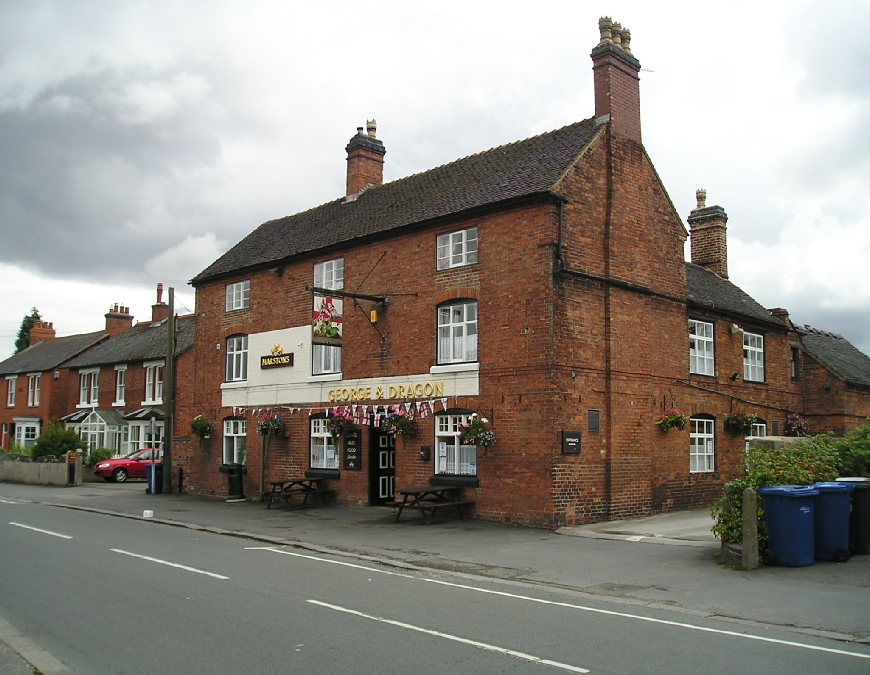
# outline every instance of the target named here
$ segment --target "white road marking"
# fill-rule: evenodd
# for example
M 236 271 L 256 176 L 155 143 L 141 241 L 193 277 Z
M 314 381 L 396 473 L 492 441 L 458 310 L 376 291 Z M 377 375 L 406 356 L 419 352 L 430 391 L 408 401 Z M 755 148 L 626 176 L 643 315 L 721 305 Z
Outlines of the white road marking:
M 636 542 L 642 541 L 645 537 L 645 536 L 634 535 L 626 538 L 625 541 Z
M 7 500 L 4 499 L 0 499 L 0 503 L 11 504 L 17 504 L 20 502 Z
M 229 577 L 187 566 L 151 557 L 130 552 L 118 549 L 110 549 L 110 551 L 156 563 L 215 578 L 228 581 Z
M 72 539 L 72 537 L 54 532 L 18 523 L 14 522 L 9 522 L 9 524 L 18 527 L 49 535 L 60 538 L 65 539 Z
M 638 620 L 647 622 L 751 640 L 870 660 L 870 654 L 866 654 L 761 636 L 667 620 L 569 603 L 542 599 L 500 591 L 480 588 L 431 578 L 422 578 L 409 574 L 394 572 L 365 566 L 282 550 L 272 547 L 249 547 L 245 550 L 264 550 L 307 559 L 350 567 L 391 576 L 397 576 L 455 588 L 542 604 L 618 617 Z
M 449 640 L 484 650 L 510 656 L 523 660 L 548 666 L 575 673 L 590 673 L 587 669 L 537 657 L 529 654 L 468 639 L 402 622 L 366 614 L 358 611 L 310 599 L 306 602 L 352 615 Z

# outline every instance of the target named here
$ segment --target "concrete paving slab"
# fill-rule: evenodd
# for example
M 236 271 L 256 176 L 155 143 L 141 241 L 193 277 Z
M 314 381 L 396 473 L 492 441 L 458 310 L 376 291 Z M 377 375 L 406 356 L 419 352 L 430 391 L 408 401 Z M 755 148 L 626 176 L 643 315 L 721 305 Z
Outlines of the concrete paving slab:
M 628 541 L 719 548 L 721 542 L 711 531 L 714 522 L 709 508 L 674 512 L 627 520 L 613 521 L 577 526 L 558 528 L 556 533 L 561 535 L 594 538 L 602 538 Z

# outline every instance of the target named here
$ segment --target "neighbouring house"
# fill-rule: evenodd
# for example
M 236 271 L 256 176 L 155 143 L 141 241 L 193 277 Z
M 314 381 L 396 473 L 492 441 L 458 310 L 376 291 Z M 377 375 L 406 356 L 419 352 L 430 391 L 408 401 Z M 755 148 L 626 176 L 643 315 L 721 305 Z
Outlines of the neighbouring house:
M 22 448 L 28 448 L 32 446 L 49 420 L 59 418 L 63 413 L 68 375 L 64 368 L 65 363 L 107 339 L 121 314 L 111 311 L 106 316 L 106 330 L 61 337 L 56 337 L 56 332 L 52 322 L 36 321 L 30 332 L 30 346 L 0 363 L 0 379 L 3 383 L 2 400 L 0 407 L 0 448 L 7 450 L 14 444 Z
M 157 301 L 152 307 L 151 321 L 140 322 L 89 351 L 67 362 L 64 367 L 69 371 L 64 414 L 60 418 L 67 428 L 76 430 L 91 448 L 103 447 L 114 451 L 117 457 L 145 448 L 158 446 L 163 442 L 166 411 L 164 404 L 164 376 L 168 346 L 168 305 L 162 301 L 162 284 L 157 285 Z M 182 391 L 189 391 L 193 364 L 192 353 L 194 316 L 177 316 L 175 350 L 176 380 Z
M 488 150 L 403 179 L 383 183 L 384 145 L 372 120 L 347 143 L 346 195 L 321 206 L 262 224 L 192 280 L 196 293 L 196 372 L 191 393 L 176 408 L 179 430 L 199 415 L 214 423 L 216 433 L 195 452 L 181 441 L 187 492 L 226 496 L 225 464 L 246 463 L 245 492 L 255 494 L 266 481 L 303 476 L 329 478 L 340 503 L 375 506 L 393 502 L 397 487 L 436 483 L 462 485 L 477 517 L 547 527 L 625 517 L 708 504 L 741 468 L 746 436 L 776 433 L 790 412 L 806 414 L 804 379 L 793 371 L 795 355 L 823 363 L 803 334 L 727 280 L 726 212 L 719 206 L 707 207 L 703 190 L 690 216 L 692 263 L 683 259 L 686 230 L 642 145 L 638 61 L 631 52 L 629 31 L 602 18 L 599 43 L 592 51 L 595 116 L 538 136 Z M 257 435 L 258 423 L 278 415 L 284 430 L 267 443 Z M 475 419 L 495 435 L 495 443 L 471 442 L 464 429 Z M 666 431 L 656 422 L 669 413 L 685 418 L 685 429 Z M 861 384 L 845 378 L 856 398 L 855 413 L 870 399 Z M 348 417 L 357 429 L 334 437 L 335 420 Z M 397 418 L 413 417 L 408 436 L 395 432 Z

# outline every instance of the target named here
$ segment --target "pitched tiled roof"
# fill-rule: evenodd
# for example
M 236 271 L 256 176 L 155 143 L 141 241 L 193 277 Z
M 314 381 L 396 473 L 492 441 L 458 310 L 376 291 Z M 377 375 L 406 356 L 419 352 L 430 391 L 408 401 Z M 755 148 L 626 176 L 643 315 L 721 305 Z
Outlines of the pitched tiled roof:
M 60 337 L 39 342 L 0 363 L 0 375 L 43 372 L 56 368 L 68 360 L 96 344 L 109 335 L 104 331 Z
M 808 326 L 795 328 L 801 336 L 804 348 L 809 355 L 825 368 L 842 380 L 854 384 L 870 387 L 870 359 L 840 335 L 821 331 Z
M 590 144 L 600 130 L 591 119 L 525 140 L 491 149 L 415 175 L 363 191 L 354 199 L 340 199 L 301 213 L 264 223 L 192 280 L 194 286 L 215 277 L 232 273 L 254 266 L 278 262 L 289 257 L 410 225 L 505 201 L 547 192 L 554 189 L 564 174 Z
M 720 311 L 724 313 L 745 317 L 752 320 L 775 325 L 781 328 L 785 327 L 783 322 L 770 314 L 768 310 L 731 282 L 720 277 L 714 273 L 701 266 L 686 262 L 687 290 L 688 303 L 690 307 L 696 307 L 711 311 Z
M 105 342 L 94 349 L 69 362 L 66 366 L 74 368 L 141 361 L 164 358 L 166 354 L 167 334 L 166 321 L 154 324 L 149 322 L 142 322 Z M 176 337 L 176 356 L 188 350 L 193 345 L 194 323 L 194 316 L 178 317 Z

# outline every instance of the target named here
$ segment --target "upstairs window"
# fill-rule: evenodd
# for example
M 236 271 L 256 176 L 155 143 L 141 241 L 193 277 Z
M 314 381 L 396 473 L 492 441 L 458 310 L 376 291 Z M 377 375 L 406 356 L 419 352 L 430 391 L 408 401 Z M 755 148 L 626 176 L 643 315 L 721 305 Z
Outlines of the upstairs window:
M 250 304 L 250 280 L 244 281 L 226 285 L 226 312 L 248 308 Z
M 477 361 L 477 301 L 464 301 L 438 307 L 438 337 L 437 358 L 438 364 L 445 364 Z
M 693 320 L 689 320 L 690 369 L 690 373 L 714 376 L 713 324 L 711 323 Z
M 743 353 L 744 381 L 764 382 L 764 339 L 762 335 L 747 332 L 743 332 Z
M 312 375 L 323 375 L 341 372 L 341 347 L 337 346 L 322 344 L 313 344 L 313 354 Z
M 116 366 L 115 372 L 116 372 L 115 384 L 116 394 L 114 404 L 124 404 L 125 400 L 126 366 Z
M 33 407 L 38 407 L 40 404 L 40 396 L 41 374 L 28 375 L 28 406 Z
M 158 363 L 144 364 L 146 373 L 145 404 L 162 403 L 163 383 L 163 363 Z
M 342 258 L 314 264 L 314 287 L 332 290 L 339 290 L 343 289 L 343 258 Z
M 478 250 L 477 227 L 437 236 L 437 269 L 440 270 L 476 264 L 478 259 Z
M 798 379 L 799 375 L 798 367 L 799 357 L 799 347 L 790 347 L 790 375 L 792 379 Z
M 15 397 L 16 377 L 7 377 L 6 381 L 7 383 L 7 407 L 15 407 Z
M 226 343 L 226 382 L 247 381 L 248 336 L 247 335 L 229 337 Z
M 98 386 L 99 370 L 90 370 L 88 371 L 80 371 L 80 398 L 79 405 L 84 406 L 98 406 Z

